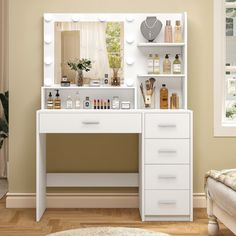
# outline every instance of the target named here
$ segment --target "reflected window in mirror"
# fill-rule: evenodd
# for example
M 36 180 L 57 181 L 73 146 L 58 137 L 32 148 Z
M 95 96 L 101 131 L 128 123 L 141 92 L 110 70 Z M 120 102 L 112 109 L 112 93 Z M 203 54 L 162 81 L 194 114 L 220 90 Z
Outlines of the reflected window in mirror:
M 123 73 L 124 33 L 124 27 L 122 22 L 55 22 L 55 72 L 56 82 L 60 83 L 62 77 L 66 76 L 72 83 L 76 83 L 75 79 L 76 77 L 76 71 L 71 69 L 68 65 L 68 62 L 83 59 L 91 60 L 92 63 L 90 71 L 84 71 L 84 83 L 88 85 L 91 79 L 103 79 L 106 73 L 112 82 L 116 83 L 112 85 L 118 85 L 123 83 Z M 111 79 L 116 77 L 115 82 Z

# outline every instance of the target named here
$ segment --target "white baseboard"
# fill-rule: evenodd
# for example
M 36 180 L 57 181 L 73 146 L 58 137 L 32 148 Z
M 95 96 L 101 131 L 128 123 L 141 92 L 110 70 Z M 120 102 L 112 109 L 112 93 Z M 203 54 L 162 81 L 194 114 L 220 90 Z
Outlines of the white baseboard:
M 71 193 L 47 193 L 47 208 L 59 208 L 63 207 L 64 208 L 138 208 L 139 200 L 138 193 L 118 193 L 120 194 L 114 193 L 75 193 L 77 194 Z M 6 208 L 35 208 L 36 197 L 34 193 L 21 193 L 23 194 L 15 193 L 8 193 L 6 200 Z M 193 208 L 206 208 L 206 199 L 204 193 L 194 193 L 193 196 Z

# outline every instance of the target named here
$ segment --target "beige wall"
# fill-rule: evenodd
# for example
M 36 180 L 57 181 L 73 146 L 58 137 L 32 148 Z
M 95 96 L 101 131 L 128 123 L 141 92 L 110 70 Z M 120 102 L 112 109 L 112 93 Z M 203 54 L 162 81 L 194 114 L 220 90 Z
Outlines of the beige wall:
M 236 138 L 213 138 L 213 100 L 212 45 L 213 41 L 212 28 L 212 0 L 129 0 L 85 0 L 59 0 L 55 1 L 49 0 L 10 0 L 10 121 L 10 192 L 35 192 L 35 111 L 40 108 L 40 86 L 42 85 L 43 69 L 42 59 L 43 55 L 43 23 L 42 16 L 44 12 L 181 12 L 186 11 L 188 15 L 189 45 L 189 87 L 188 92 L 189 106 L 194 112 L 194 192 L 203 192 L 204 174 L 208 169 L 234 168 L 236 164 L 235 151 Z M 137 167 L 137 137 L 133 135 L 124 137 L 112 135 L 108 137 L 87 136 L 83 138 L 69 135 L 65 140 L 62 136 L 56 137 L 50 136 L 48 142 L 49 146 L 48 153 L 48 169 L 57 171 L 62 170 L 75 171 L 75 163 L 84 170 L 103 170 L 109 168 L 115 171 L 121 169 L 124 160 L 124 171 L 135 171 Z M 96 152 L 100 159 L 87 160 L 87 147 L 91 147 L 90 141 L 95 141 Z M 69 166 L 61 159 L 63 156 L 72 161 L 73 165 Z M 104 146 L 101 151 L 99 148 L 99 144 Z M 127 151 L 121 150 L 122 145 Z M 118 146 L 113 146 L 113 141 Z M 67 147 L 71 151 L 65 151 Z M 79 160 L 80 156 L 84 159 Z

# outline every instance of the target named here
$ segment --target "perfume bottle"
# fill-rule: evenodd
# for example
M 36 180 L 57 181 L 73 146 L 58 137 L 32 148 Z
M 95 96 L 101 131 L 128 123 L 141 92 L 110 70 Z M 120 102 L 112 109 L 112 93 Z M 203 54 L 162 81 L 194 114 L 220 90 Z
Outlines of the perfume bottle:
M 75 103 L 75 109 L 80 109 L 81 107 L 79 95 L 79 92 L 76 92 Z
M 52 94 L 50 91 L 48 96 L 47 103 L 47 109 L 53 109 L 53 101 Z
M 165 30 L 165 34 L 164 41 L 167 43 L 171 43 L 173 42 L 172 31 L 171 21 L 169 20 L 167 20 L 166 23 Z
M 84 99 L 83 108 L 86 109 L 91 109 L 91 102 L 89 98 L 90 97 L 86 97 L 85 101 Z
M 73 107 L 73 102 L 71 96 L 68 96 L 67 100 L 66 101 L 66 108 L 68 109 L 72 109 Z
M 147 61 L 147 66 L 148 74 L 153 74 L 153 63 L 154 63 L 153 59 L 153 55 L 151 54 L 150 53 Z
M 182 41 L 182 28 L 180 24 L 180 22 L 178 19 L 176 22 L 174 36 L 174 42 L 177 43 L 181 43 Z
M 55 90 L 57 91 L 56 96 L 56 98 L 54 100 L 54 109 L 61 109 L 61 101 L 60 97 L 59 90 Z
M 181 62 L 179 58 L 179 54 L 176 54 L 175 59 L 173 62 L 173 74 L 181 74 Z
M 163 74 L 171 74 L 171 61 L 169 59 L 169 54 L 166 54 L 165 58 L 163 62 Z
M 162 84 L 162 88 L 160 90 L 160 109 L 168 109 L 168 89 L 166 88 L 166 84 Z
M 154 74 L 160 74 L 160 59 L 158 54 L 155 54 L 154 60 L 153 69 Z

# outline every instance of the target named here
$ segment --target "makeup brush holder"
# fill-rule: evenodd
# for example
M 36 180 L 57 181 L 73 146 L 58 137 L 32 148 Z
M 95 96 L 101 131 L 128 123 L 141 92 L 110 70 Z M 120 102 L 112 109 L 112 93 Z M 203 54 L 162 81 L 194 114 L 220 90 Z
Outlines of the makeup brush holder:
M 151 95 L 150 94 L 146 94 L 145 92 L 144 96 L 144 100 L 142 101 L 144 101 L 144 105 L 145 109 L 155 109 L 155 99 L 156 101 L 155 96 L 155 89 Z

